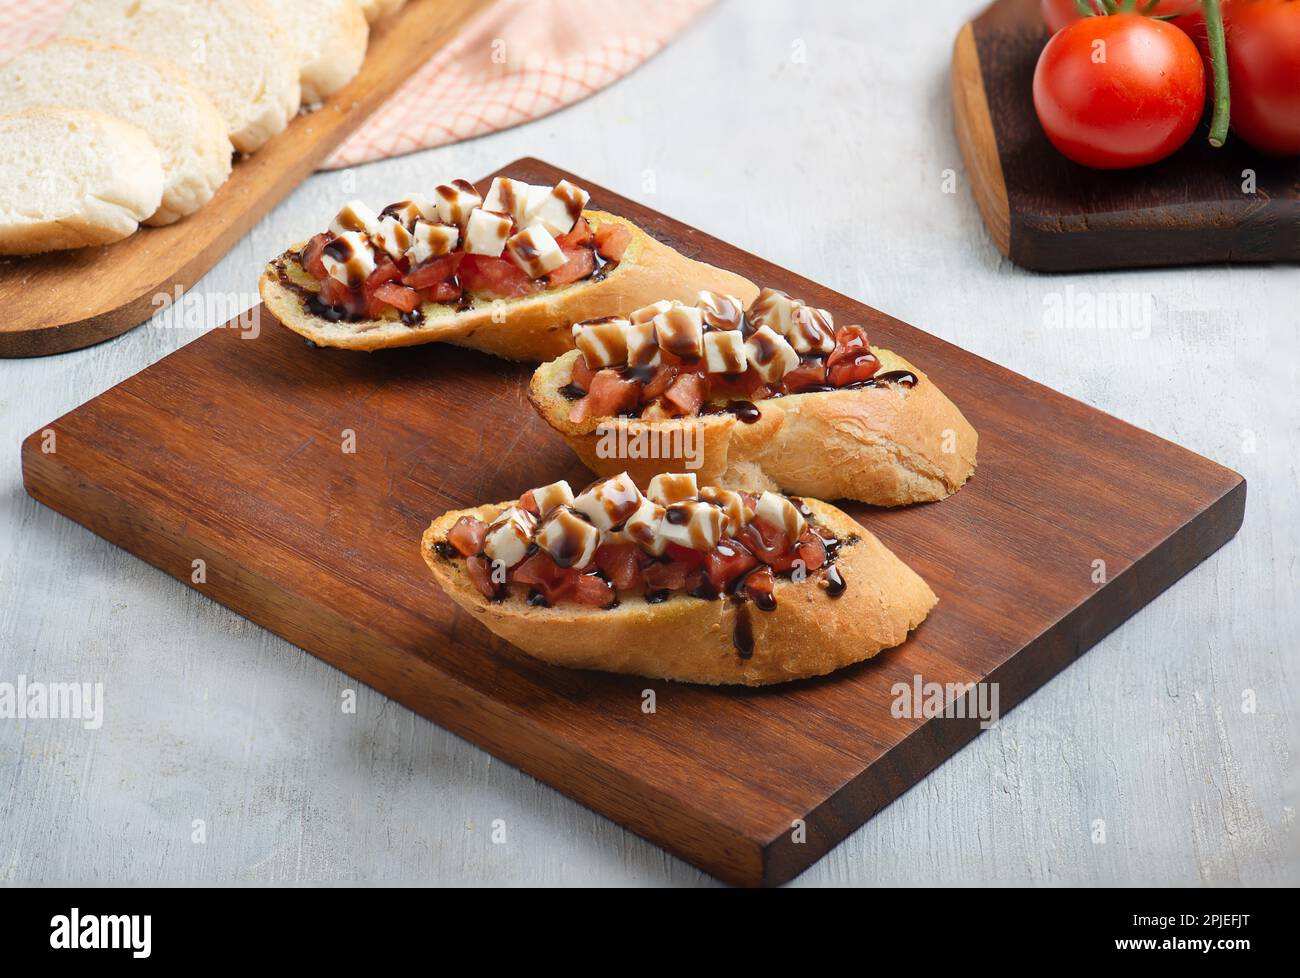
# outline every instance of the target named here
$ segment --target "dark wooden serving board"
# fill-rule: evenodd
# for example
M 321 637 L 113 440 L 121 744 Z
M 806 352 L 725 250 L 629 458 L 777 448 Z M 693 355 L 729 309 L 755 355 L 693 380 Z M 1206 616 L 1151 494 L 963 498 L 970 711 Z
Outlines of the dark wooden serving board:
M 894 683 L 998 681 L 1004 713 L 1232 537 L 1242 520 L 1247 487 L 1238 474 L 538 160 L 521 160 L 499 172 L 541 183 L 567 178 L 591 189 L 595 204 L 626 216 L 679 249 L 829 308 L 840 322 L 863 321 L 874 339 L 921 364 L 980 430 L 979 468 L 972 482 L 949 501 L 897 511 L 849 509 L 927 579 L 942 600 L 908 644 L 827 679 L 753 691 L 695 687 L 549 667 L 497 640 L 435 588 L 418 551 L 421 533 L 436 513 L 484 501 L 499 501 L 561 477 L 584 484 L 590 477 L 525 401 L 528 368 L 444 345 L 368 354 L 312 349 L 267 316 L 256 340 L 218 328 L 34 434 L 23 445 L 24 478 L 29 494 L 189 584 L 195 559 L 206 561 L 206 581 L 196 589 L 722 879 L 741 884 L 776 884 L 795 876 L 975 735 L 974 720 L 891 718 Z M 657 712 L 642 713 L 642 690 L 657 690 Z M 807 820 L 806 843 L 791 837 L 795 819 Z M 341 451 L 346 429 L 355 433 L 355 455 Z M 1092 580 L 1098 560 L 1106 562 L 1106 584 Z
M 1039 55 L 1048 38 L 1037 0 L 998 0 L 960 32 L 953 54 L 952 89 L 957 134 L 977 202 L 996 246 L 1015 263 L 1039 271 L 1070 271 L 1227 262 L 1300 261 L 1300 159 L 1274 159 L 1253 151 L 1234 136 L 1218 151 L 1208 145 L 1208 113 L 1197 134 L 1177 154 L 1149 168 L 1105 173 L 1079 166 L 1058 153 L 1041 130 L 1032 103 L 1032 79 Z M 1242 192 L 1247 170 L 1254 171 L 1257 193 Z
M 302 181 L 415 71 L 456 35 L 457 30 L 488 5 L 487 0 L 411 0 L 398 11 L 372 25 L 365 64 L 349 85 L 325 101 L 319 110 L 302 113 L 254 155 L 237 160 L 230 178 L 207 204 L 194 214 L 165 228 L 144 228 L 116 244 L 0 261 L 0 358 L 43 356 L 83 348 L 117 336 L 145 322 L 160 308 L 155 298 L 183 293 L 212 268 L 253 225 Z

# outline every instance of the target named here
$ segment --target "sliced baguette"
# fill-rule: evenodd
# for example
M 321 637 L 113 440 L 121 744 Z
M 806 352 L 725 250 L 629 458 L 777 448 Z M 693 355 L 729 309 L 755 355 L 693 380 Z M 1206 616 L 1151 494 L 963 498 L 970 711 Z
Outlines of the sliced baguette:
M 53 103 L 70 108 L 102 112 L 138 126 L 150 136 L 160 153 L 165 177 L 161 206 L 144 223 L 164 226 L 192 213 L 209 200 L 230 174 L 233 151 L 223 119 L 206 94 L 191 84 L 174 63 L 120 47 L 83 39 L 67 38 L 28 48 L 0 67 L 0 113 L 10 113 Z
M 814 580 L 776 582 L 776 609 L 768 613 L 729 599 L 705 600 L 681 594 L 654 605 L 639 597 L 625 597 L 611 610 L 577 606 L 534 607 L 516 595 L 499 602 L 488 601 L 470 581 L 464 559 L 441 556 L 436 548 L 459 518 L 468 515 L 489 522 L 514 501 L 443 514 L 423 534 L 421 550 L 434 578 L 451 599 L 494 633 L 537 659 L 559 666 L 617 672 L 692 683 L 758 686 L 824 675 L 903 643 L 939 600 L 923 580 L 869 532 L 839 509 L 814 499 L 804 499 L 818 521 L 845 542 L 834 563 L 848 587 L 835 599 Z M 747 618 L 753 641 L 752 657 L 741 658 L 734 639 L 740 616 Z
M 575 350 L 535 370 L 528 395 L 538 413 L 567 440 L 584 464 L 605 477 L 627 470 L 640 486 L 655 474 L 694 468 L 700 481 L 742 491 L 771 490 L 830 499 L 853 499 L 884 507 L 939 500 L 957 491 L 972 475 L 976 462 L 978 434 L 951 401 L 920 370 L 891 351 L 873 348 L 881 363 L 880 371 L 906 370 L 919 380 L 913 389 L 895 385 L 794 395 L 759 401 L 760 419 L 749 425 L 726 413 L 671 420 L 595 419 L 579 425 L 570 421 L 571 402 L 561 394 L 580 352 Z M 641 444 L 657 445 L 656 458 L 631 458 L 610 446 Z
M 228 136 L 238 151 L 251 153 L 285 128 L 300 106 L 298 46 L 265 0 L 78 0 L 64 19 L 61 34 L 114 43 L 173 61 L 210 97 L 225 119 Z
M 161 158 L 151 139 L 139 128 L 102 113 L 46 106 L 0 117 L 0 255 L 21 255 L 112 243 L 133 234 L 141 221 L 155 212 L 161 200 L 164 180 Z
M 372 23 L 395 12 L 404 5 L 405 0 L 359 0 L 361 7 L 368 22 Z
M 584 216 L 594 229 L 605 223 L 622 224 L 633 236 L 621 262 L 600 281 L 587 280 L 519 299 L 479 301 L 475 307 L 461 312 L 446 304 L 424 303 L 424 323 L 409 327 L 397 318 L 335 323 L 306 311 L 299 289 L 318 291 L 320 285 L 303 270 L 297 258 L 301 243 L 267 266 L 258 286 L 268 310 L 284 325 L 320 346 L 372 351 L 385 348 L 442 342 L 473 348 L 508 359 L 535 362 L 548 360 L 574 348 L 570 324 L 580 320 L 624 313 L 664 297 L 694 302 L 700 289 L 714 289 L 735 295 L 748 304 L 757 294 L 757 286 L 740 276 L 683 256 L 624 219 L 601 211 L 584 211 Z M 291 285 L 281 281 L 281 270 Z
M 364 61 L 369 37 L 369 24 L 357 0 L 280 0 L 278 10 L 285 23 L 292 25 L 302 53 L 300 78 L 303 105 L 316 105 L 345 87 L 358 73 Z

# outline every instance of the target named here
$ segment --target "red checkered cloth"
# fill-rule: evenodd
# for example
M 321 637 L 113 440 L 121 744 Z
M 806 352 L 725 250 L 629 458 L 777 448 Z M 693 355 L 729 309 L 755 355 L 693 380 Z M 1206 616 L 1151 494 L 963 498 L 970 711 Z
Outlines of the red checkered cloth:
M 336 169 L 467 139 L 542 117 L 598 91 L 645 62 L 712 5 L 715 0 L 498 0 L 472 21 L 414 75 L 322 164 L 322 169 Z M 0 0 L 0 62 L 28 45 L 52 38 L 71 0 Z

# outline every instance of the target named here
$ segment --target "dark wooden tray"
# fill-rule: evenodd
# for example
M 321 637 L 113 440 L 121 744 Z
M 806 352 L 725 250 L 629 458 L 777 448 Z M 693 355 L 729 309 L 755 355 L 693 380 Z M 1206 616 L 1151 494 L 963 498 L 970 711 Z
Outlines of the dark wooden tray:
M 1240 475 L 545 163 L 523 159 L 499 171 L 539 183 L 568 178 L 591 189 L 595 205 L 626 215 L 676 248 L 829 308 L 840 322 L 863 321 L 875 341 L 914 359 L 953 398 L 980 432 L 979 469 L 972 482 L 949 501 L 897 511 L 849 509 L 930 582 L 941 603 L 907 645 L 827 679 L 756 691 L 702 688 L 548 667 L 494 638 L 434 587 L 419 552 L 420 535 L 435 514 L 556 480 L 590 481 L 584 469 L 526 403 L 527 368 L 449 346 L 428 346 L 371 355 L 310 348 L 267 316 L 256 340 L 229 329 L 214 330 L 53 423 L 54 453 L 43 430 L 22 446 L 28 493 L 189 584 L 195 559 L 206 561 L 205 594 L 724 880 L 744 884 L 778 884 L 801 871 L 978 733 L 975 720 L 892 718 L 894 683 L 996 681 L 1005 712 L 1233 536 L 1242 520 L 1246 489 Z M 657 691 L 657 713 L 642 713 L 642 690 Z M 806 843 L 791 838 L 795 819 L 807 821 Z M 355 433 L 355 455 L 341 451 L 345 429 Z M 1095 561 L 1105 561 L 1106 584 L 1094 583 Z
M 1039 55 L 1048 38 L 1037 0 L 998 0 L 960 32 L 953 54 L 952 90 L 958 139 L 977 202 L 995 244 L 1012 262 L 1039 271 L 1072 271 L 1227 262 L 1300 261 L 1300 160 L 1271 158 L 1255 152 L 1233 136 L 1225 148 L 1215 151 L 1207 142 L 1208 117 L 1184 149 L 1157 165 L 1136 170 L 1103 173 L 1074 164 L 1055 150 L 1040 127 L 1032 105 L 1032 79 Z M 1243 193 L 1244 172 L 1255 172 L 1257 193 Z

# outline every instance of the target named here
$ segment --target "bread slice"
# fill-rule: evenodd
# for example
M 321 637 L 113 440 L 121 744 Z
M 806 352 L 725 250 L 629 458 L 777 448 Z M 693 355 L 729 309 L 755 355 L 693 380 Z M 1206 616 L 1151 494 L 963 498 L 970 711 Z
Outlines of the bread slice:
M 468 515 L 489 522 L 514 501 L 443 514 L 423 534 L 421 551 L 435 579 L 452 600 L 491 631 L 535 658 L 555 665 L 623 673 L 692 683 L 758 686 L 824 675 L 903 643 L 939 600 L 926 583 L 875 537 L 841 510 L 818 500 L 803 499 L 818 521 L 844 542 L 834 562 L 847 587 L 837 599 L 815 581 L 778 580 L 775 587 L 776 607 L 771 613 L 729 599 L 707 600 L 680 594 L 654 605 L 639 597 L 623 597 L 617 607 L 606 609 L 575 606 L 534 607 L 517 595 L 496 603 L 486 599 L 470 580 L 464 559 L 441 556 L 436 546 L 460 517 Z M 735 635 L 747 625 L 752 636 L 752 656 L 741 657 Z
M 173 61 L 210 97 L 226 121 L 228 136 L 239 151 L 251 153 L 285 128 L 300 106 L 298 45 L 265 0 L 77 0 L 64 19 L 61 34 L 114 43 Z
M 155 212 L 161 200 L 164 176 L 159 152 L 141 129 L 102 113 L 49 107 L 0 116 L 0 255 L 21 255 L 111 243 L 133 234 L 141 221 Z
M 561 394 L 580 352 L 575 350 L 535 370 L 528 397 L 541 416 L 566 439 L 583 462 L 596 473 L 610 477 L 626 470 L 640 486 L 656 474 L 694 467 L 699 481 L 741 491 L 771 490 L 830 499 L 851 498 L 882 507 L 940 500 L 958 490 L 975 471 L 978 434 L 956 407 L 923 372 L 893 352 L 873 347 L 882 372 L 901 370 L 914 374 L 919 382 L 912 389 L 897 385 L 799 394 L 758 401 L 759 419 L 750 425 L 727 413 L 669 420 L 595 419 L 579 425 L 570 421 L 571 402 Z M 608 445 L 657 445 L 656 458 L 631 458 L 608 450 Z
M 230 174 L 233 150 L 222 118 L 206 94 L 192 84 L 173 63 L 119 47 L 85 39 L 65 38 L 28 48 L 0 67 L 0 113 L 12 113 L 47 104 L 102 112 L 138 126 L 149 135 L 160 153 L 165 177 L 161 205 L 144 223 L 164 226 L 192 213 L 209 200 Z
M 361 7 L 368 22 L 372 23 L 395 12 L 403 6 L 405 0 L 359 0 Z
M 292 25 L 300 46 L 302 67 L 300 72 L 301 96 L 304 105 L 317 105 L 347 85 L 358 73 L 365 59 L 369 35 L 369 25 L 357 0 L 279 0 L 278 11 L 285 23 Z
M 633 235 L 621 262 L 599 281 L 589 279 L 519 299 L 477 301 L 475 307 L 462 311 L 445 304 L 424 303 L 424 323 L 411 327 L 396 319 L 332 322 L 306 311 L 301 290 L 318 291 L 320 285 L 304 271 L 297 258 L 301 243 L 267 266 L 258 286 L 267 308 L 281 323 L 320 346 L 370 351 L 439 341 L 472 348 L 513 360 L 537 362 L 548 360 L 574 348 L 570 324 L 585 319 L 621 314 L 663 298 L 694 302 L 700 289 L 712 289 L 732 294 L 749 304 L 757 294 L 757 287 L 742 276 L 687 258 L 624 219 L 602 211 L 583 211 L 593 230 L 606 222 L 624 225 Z

